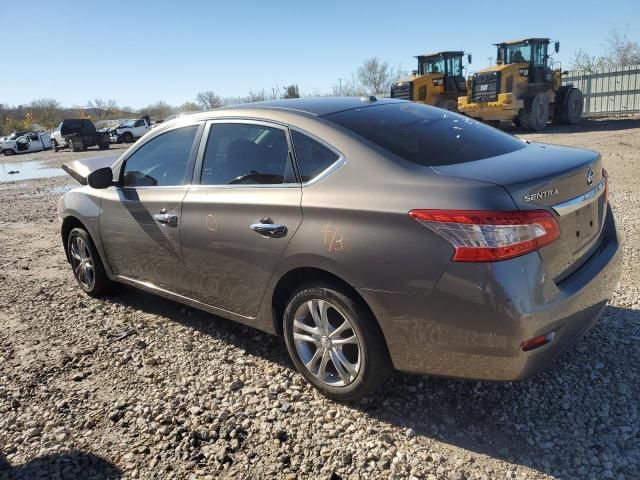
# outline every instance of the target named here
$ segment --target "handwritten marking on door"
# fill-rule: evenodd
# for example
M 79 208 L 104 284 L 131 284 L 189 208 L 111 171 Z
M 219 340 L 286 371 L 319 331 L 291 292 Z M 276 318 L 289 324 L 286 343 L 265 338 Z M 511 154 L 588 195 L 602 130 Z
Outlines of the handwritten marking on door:
M 347 252 L 351 251 L 352 245 L 350 239 L 344 236 L 340 223 L 334 224 L 329 222 L 321 230 L 323 242 L 329 253 L 340 252 Z

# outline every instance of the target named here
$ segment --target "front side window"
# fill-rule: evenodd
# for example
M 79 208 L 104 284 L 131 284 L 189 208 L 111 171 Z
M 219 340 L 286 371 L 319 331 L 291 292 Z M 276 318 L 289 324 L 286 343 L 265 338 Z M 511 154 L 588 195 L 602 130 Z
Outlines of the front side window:
M 322 117 L 348 129 L 390 152 L 408 161 L 421 165 L 429 166 L 448 165 L 478 160 L 511 152 L 526 147 L 525 143 L 505 133 L 470 118 L 454 113 L 415 103 L 404 103 L 384 104 L 329 114 Z
M 203 163 L 201 177 L 201 184 L 205 185 L 262 184 L 280 184 L 296 182 L 289 155 L 289 148 L 285 131 L 281 129 L 263 125 L 234 123 L 224 124 L 212 124 L 207 143 Z
M 534 45 L 533 52 L 533 65 L 541 67 L 546 65 L 546 45 L 541 43 Z
M 132 154 L 126 161 L 122 176 L 123 186 L 128 187 L 151 186 L 179 186 L 184 184 L 186 175 L 189 158 L 198 127 L 194 125 L 169 131 L 154 138 L 146 143 Z
M 441 58 L 430 58 L 432 59 L 422 61 L 420 74 L 424 74 L 443 73 L 445 72 L 444 60 Z
M 524 44 L 517 44 L 515 45 L 508 45 L 500 48 L 499 59 L 503 60 L 505 64 L 522 63 L 530 63 L 531 57 L 531 46 Z
M 339 156 L 334 152 L 320 143 L 293 129 L 292 134 L 292 138 L 302 182 L 306 182 L 312 180 L 338 160 Z

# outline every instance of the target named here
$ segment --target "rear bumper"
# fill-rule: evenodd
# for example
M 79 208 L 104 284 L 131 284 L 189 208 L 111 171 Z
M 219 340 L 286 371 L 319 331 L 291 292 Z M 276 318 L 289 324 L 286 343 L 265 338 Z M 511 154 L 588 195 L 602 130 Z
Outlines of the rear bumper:
M 487 380 L 516 380 L 531 376 L 547 366 L 560 354 L 584 335 L 597 322 L 620 278 L 622 259 L 622 247 L 612 214 L 609 208 L 600 247 L 582 267 L 557 285 L 547 273 L 537 252 L 501 262 L 489 263 L 451 263 L 432 292 L 427 295 L 408 295 L 364 289 L 359 290 L 379 320 L 394 366 L 399 370 L 417 373 Z M 523 353 L 520 342 L 555 331 L 553 342 L 535 350 Z
M 494 102 L 469 102 L 468 97 L 458 97 L 458 111 L 474 118 L 480 118 L 484 120 L 510 120 L 517 116 L 519 111 L 523 105 L 522 100 L 514 100 L 512 94 L 509 93 L 505 94 L 498 94 L 498 99 Z

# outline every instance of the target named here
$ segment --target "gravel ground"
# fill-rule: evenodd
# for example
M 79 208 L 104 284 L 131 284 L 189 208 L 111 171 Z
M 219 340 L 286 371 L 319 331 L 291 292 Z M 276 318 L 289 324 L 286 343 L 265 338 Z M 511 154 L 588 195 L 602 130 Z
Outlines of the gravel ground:
M 56 216 L 56 197 L 74 182 L 68 177 L 0 184 L 0 478 L 48 479 L 161 478 L 286 478 L 362 479 L 377 478 L 461 479 L 528 478 L 640 479 L 640 274 L 639 263 L 640 120 L 590 121 L 581 126 L 522 136 L 534 140 L 599 149 L 612 182 L 611 200 L 626 241 L 623 278 L 598 326 L 546 371 L 529 380 L 515 383 L 476 382 L 395 374 L 386 386 L 357 405 L 339 405 L 320 396 L 293 370 L 281 341 L 260 332 L 124 286 L 111 296 L 97 301 L 81 294 L 64 259 Z M 46 153 L 11 157 L 11 161 L 40 159 L 50 165 L 81 155 L 94 156 L 114 152 Z

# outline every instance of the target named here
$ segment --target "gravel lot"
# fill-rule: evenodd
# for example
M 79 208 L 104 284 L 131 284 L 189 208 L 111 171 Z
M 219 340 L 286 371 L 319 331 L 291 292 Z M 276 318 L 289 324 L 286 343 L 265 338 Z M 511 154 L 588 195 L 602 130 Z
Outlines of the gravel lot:
M 527 381 L 497 384 L 395 374 L 385 387 L 354 407 L 337 404 L 319 395 L 293 370 L 281 341 L 262 333 L 124 286 L 107 299 L 94 300 L 81 293 L 64 258 L 56 215 L 57 197 L 74 182 L 68 177 L 0 184 L 0 467 L 0 478 L 83 478 L 285 478 L 364 479 L 375 478 L 466 479 L 523 478 L 640 479 L 640 221 L 640 119 L 589 121 L 578 127 L 551 129 L 542 134 L 522 135 L 531 140 L 592 148 L 601 151 L 612 183 L 611 201 L 626 240 L 623 278 L 601 321 L 584 340 L 563 355 L 550 369 Z M 118 153 L 111 152 L 61 153 L 48 152 L 3 158 L 0 162 L 42 159 L 50 166 L 75 157 Z

